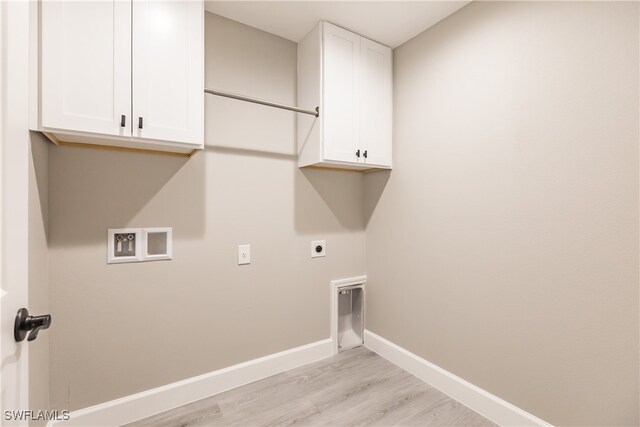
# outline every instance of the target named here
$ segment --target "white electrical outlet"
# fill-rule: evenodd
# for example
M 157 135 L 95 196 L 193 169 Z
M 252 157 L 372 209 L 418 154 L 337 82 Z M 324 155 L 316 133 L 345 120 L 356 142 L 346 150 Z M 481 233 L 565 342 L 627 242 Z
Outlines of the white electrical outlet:
M 248 245 L 239 245 L 238 248 L 238 265 L 241 265 L 250 264 L 251 260 L 251 258 L 250 245 L 246 244 Z
M 315 241 L 311 241 L 311 256 L 312 258 L 321 257 L 325 257 L 326 255 L 326 241 L 324 240 L 319 240 Z

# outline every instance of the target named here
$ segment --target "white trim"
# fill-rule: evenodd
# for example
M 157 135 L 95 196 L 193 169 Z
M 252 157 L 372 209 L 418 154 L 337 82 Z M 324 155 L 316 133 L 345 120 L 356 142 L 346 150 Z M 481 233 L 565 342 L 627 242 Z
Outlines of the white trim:
M 367 280 L 367 276 L 366 275 L 363 275 L 359 276 L 355 276 L 355 277 L 333 280 L 330 283 L 331 286 L 336 287 L 348 286 L 351 285 L 366 284 Z
M 482 389 L 393 343 L 365 329 L 365 346 L 379 355 L 434 387 L 483 416 L 501 426 L 550 426 L 552 425 Z
M 149 390 L 87 408 L 72 412 L 68 421 L 49 422 L 47 426 L 117 426 L 136 421 L 234 388 L 332 356 L 330 338 L 299 347 L 273 354 L 212 372 Z
M 40 1 L 30 1 L 29 6 L 29 76 L 29 130 L 39 131 L 39 114 L 40 100 L 39 96 L 40 90 L 40 53 L 39 49 L 40 43 L 39 37 L 40 21 Z
M 349 278 L 333 280 L 330 283 L 330 324 L 332 352 L 333 356 L 338 353 L 338 292 L 339 288 L 350 286 L 360 285 L 364 288 L 367 281 L 367 276 L 365 275 Z

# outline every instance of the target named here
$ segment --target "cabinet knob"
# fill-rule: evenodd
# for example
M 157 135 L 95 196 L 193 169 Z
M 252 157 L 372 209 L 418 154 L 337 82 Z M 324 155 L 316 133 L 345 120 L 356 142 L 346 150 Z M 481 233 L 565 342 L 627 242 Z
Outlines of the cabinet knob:
M 363 153 L 363 156 L 366 160 L 367 156 L 367 151 L 366 149 Z
M 126 117 L 125 115 L 121 115 L 120 125 L 121 127 L 125 127 L 126 123 Z
M 138 126 L 139 129 L 143 129 L 143 118 L 141 117 L 139 117 Z
M 356 155 L 359 159 L 360 155 L 360 149 L 358 149 L 355 154 L 356 154 Z

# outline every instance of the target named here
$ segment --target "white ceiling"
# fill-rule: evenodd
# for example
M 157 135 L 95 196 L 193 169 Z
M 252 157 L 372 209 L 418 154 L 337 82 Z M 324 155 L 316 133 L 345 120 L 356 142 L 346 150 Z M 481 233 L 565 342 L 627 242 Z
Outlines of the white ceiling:
M 393 48 L 398 46 L 466 5 L 470 1 L 271 1 L 267 0 L 257 1 L 247 1 L 241 0 L 229 1 L 207 0 L 205 4 L 206 11 L 211 12 L 296 42 L 300 41 L 313 27 L 318 21 L 325 20 Z

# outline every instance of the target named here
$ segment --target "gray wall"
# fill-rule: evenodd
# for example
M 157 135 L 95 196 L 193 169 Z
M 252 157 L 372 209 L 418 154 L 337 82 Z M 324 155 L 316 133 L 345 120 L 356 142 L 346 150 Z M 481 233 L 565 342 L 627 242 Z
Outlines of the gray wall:
M 295 114 L 218 97 L 207 97 L 206 149 L 189 159 L 83 148 L 51 147 L 49 171 L 51 310 L 56 323 L 51 332 L 51 399 L 53 407 L 76 409 L 95 404 L 329 337 L 329 280 L 365 273 L 362 174 L 335 171 L 299 170 L 296 165 Z M 294 104 L 296 97 L 296 43 L 207 13 L 206 20 L 206 86 Z M 168 261 L 113 265 L 106 265 L 106 228 L 125 227 L 173 226 L 175 259 Z M 327 239 L 328 257 L 310 259 L 310 240 Z M 237 244 L 252 244 L 252 265 L 237 266 Z
M 358 173 L 297 169 L 294 114 L 222 98 L 207 97 L 206 149 L 190 159 L 82 148 L 52 147 L 49 151 L 49 245 L 51 309 L 51 406 L 77 409 L 329 337 L 328 280 L 368 273 L 367 328 L 471 382 L 554 424 L 638 424 L 638 136 L 638 3 L 563 3 L 475 2 L 399 48 L 395 55 L 394 171 L 390 173 Z M 296 84 L 296 44 L 207 13 L 207 86 L 295 104 Z M 141 264 L 105 265 L 107 227 L 173 226 L 174 260 Z M 310 260 L 309 240 L 328 240 L 328 258 Z M 252 265 L 236 266 L 236 246 L 252 243 Z
M 367 328 L 480 387 L 552 423 L 560 425 L 639 425 L 638 230 L 639 53 L 638 3 L 558 2 L 474 2 L 395 50 L 394 172 L 366 176 L 368 305 Z
M 30 157 L 29 161 L 28 216 L 28 308 L 33 315 L 45 314 L 50 312 L 49 296 L 49 272 L 48 231 L 48 152 L 50 143 L 44 136 L 36 132 L 31 132 Z M 36 410 L 49 408 L 50 370 L 50 329 L 41 332 L 36 340 L 29 343 L 29 407 Z M 44 421 L 30 423 L 44 425 Z

